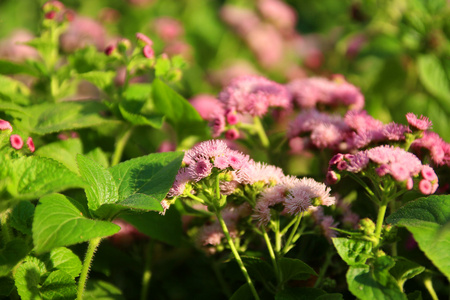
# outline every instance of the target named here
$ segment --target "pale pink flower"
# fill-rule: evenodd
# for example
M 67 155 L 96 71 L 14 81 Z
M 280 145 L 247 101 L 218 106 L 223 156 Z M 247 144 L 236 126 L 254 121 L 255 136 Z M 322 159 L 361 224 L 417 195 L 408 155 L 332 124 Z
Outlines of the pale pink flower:
M 297 16 L 295 10 L 284 2 L 277 0 L 263 0 L 258 2 L 258 9 L 263 17 L 274 24 L 278 28 L 282 30 L 293 31 L 295 27 L 297 20 Z
M 139 41 L 137 42 L 142 44 L 142 46 L 152 46 L 153 44 L 153 42 L 149 37 L 142 33 L 136 33 L 136 39 Z
M 420 150 L 420 148 L 424 148 L 428 150 L 430 154 L 431 158 L 436 165 L 450 165 L 450 144 L 445 142 L 436 132 L 425 131 L 422 138 L 417 139 L 413 142 L 411 146 L 414 151 Z
M 311 132 L 311 141 L 313 145 L 320 149 L 333 147 L 337 145 L 342 139 L 342 134 L 338 127 L 332 124 L 328 124 L 318 124 Z
M 278 167 L 258 162 L 251 161 L 247 164 L 237 172 L 238 181 L 244 184 L 253 184 L 257 182 L 262 182 L 266 184 L 275 184 L 280 182 L 285 177 L 282 170 Z
M 313 179 L 309 178 L 302 178 L 294 187 L 289 190 L 289 193 L 286 198 L 285 206 L 287 210 L 290 214 L 297 214 L 307 210 L 311 205 L 317 206 L 311 202 L 318 199 L 319 205 L 324 205 L 329 206 L 335 204 L 335 197 L 330 196 L 330 188 L 324 184 L 318 182 Z
M 407 113 L 406 116 L 406 118 L 410 126 L 418 130 L 420 130 L 424 131 L 430 129 L 432 126 L 432 122 L 426 117 L 425 117 L 422 115 L 418 118 L 415 114 L 411 113 Z
M 18 150 L 22 148 L 24 143 L 23 142 L 22 138 L 18 135 L 16 134 L 14 134 L 10 136 L 10 141 L 11 145 L 13 148 Z
M 406 189 L 408 190 L 412 190 L 414 183 L 413 179 L 411 177 L 407 179 L 406 184 Z
M 438 179 L 438 178 L 433 168 L 432 168 L 428 165 L 423 165 L 422 167 L 421 174 L 423 178 L 431 182 L 439 180 Z
M 218 99 L 211 95 L 205 94 L 200 94 L 190 99 L 189 101 L 191 104 L 198 112 L 203 119 L 210 121 L 214 118 L 212 117 L 218 115 L 223 115 L 225 112 L 223 105 Z
M 327 216 L 329 215 L 325 216 L 324 216 L 320 224 L 322 231 L 324 235 L 330 243 L 332 239 L 332 238 L 336 237 L 338 232 L 332 229 L 337 227 L 339 223 L 334 220 L 332 216 Z
M 427 195 L 432 194 L 433 192 L 433 184 L 429 181 L 425 179 L 422 179 L 419 183 L 419 189 L 422 194 Z
M 270 211 L 272 207 L 278 204 L 284 203 L 285 199 L 286 187 L 283 185 L 276 185 L 276 186 L 269 188 L 262 192 L 256 203 L 254 210 L 253 218 L 258 220 L 258 226 L 266 225 L 270 222 L 271 218 L 271 211 Z
M 232 5 L 223 5 L 220 11 L 220 15 L 221 19 L 235 30 L 236 30 L 239 35 L 244 36 L 246 35 L 261 22 L 256 14 L 252 10 Z
M 240 169 L 246 166 L 250 162 L 250 158 L 249 156 L 238 151 L 228 149 L 225 153 L 226 157 L 230 167 L 236 170 Z
M 225 116 L 222 114 L 216 112 L 212 114 L 211 113 L 209 124 L 208 124 L 211 129 L 211 135 L 214 139 L 218 137 L 224 132 L 226 124 Z
M 29 32 L 23 29 L 19 29 L 12 32 L 10 36 L 0 41 L 0 58 L 17 62 L 22 62 L 28 59 L 32 60 L 36 60 L 39 58 L 39 54 L 36 49 L 30 46 L 26 45 L 26 43 L 35 37 Z
M 35 151 L 35 146 L 33 141 L 31 137 L 28 137 L 27 141 L 26 142 L 27 145 L 30 151 L 33 152 Z
M 0 130 L 8 130 L 12 131 L 13 129 L 11 125 L 8 121 L 2 120 L 0 118 Z
M 225 169 L 229 167 L 228 157 L 224 155 L 222 156 L 217 156 L 214 160 L 214 167 L 215 167 L 222 170 L 223 169 Z
M 410 132 L 410 131 L 409 127 L 402 124 L 398 124 L 394 122 L 391 122 L 383 127 L 382 133 L 388 140 L 392 140 L 396 141 L 405 139 L 405 133 Z
M 175 180 L 172 186 L 167 195 L 169 197 L 174 197 L 182 195 L 184 193 L 186 185 L 191 179 L 190 174 L 191 173 L 187 172 L 187 168 L 181 168 L 178 172 L 176 176 Z
M 285 47 L 284 43 L 283 38 L 280 33 L 275 27 L 270 24 L 265 23 L 261 23 L 256 26 L 252 28 L 247 34 L 243 36 L 252 51 L 255 55 L 260 64 L 265 68 L 274 68 L 281 63 L 285 53 L 284 48 Z
M 177 20 L 170 17 L 159 17 L 154 20 L 154 24 L 153 24 L 157 35 L 162 39 L 166 41 L 169 41 L 174 40 L 178 38 L 183 35 L 184 32 L 182 24 Z
M 185 153 L 185 160 L 190 162 L 204 159 L 208 160 L 224 154 L 228 150 L 228 146 L 224 141 L 215 139 L 216 140 L 211 140 L 199 143 Z
M 189 165 L 187 172 L 189 173 L 189 177 L 193 180 L 197 182 L 204 178 L 209 176 L 211 173 L 213 167 L 210 161 L 206 159 L 202 160 L 199 160 Z
M 105 49 L 106 35 L 106 31 L 102 25 L 98 22 L 88 17 L 81 16 L 77 15 L 70 24 L 66 31 L 60 36 L 61 47 L 64 51 L 68 52 L 72 52 L 78 49 L 84 48 L 90 45 L 94 45 L 99 51 L 103 51 Z
M 145 45 L 142 50 L 142 52 L 144 56 L 144 57 L 149 58 L 154 58 L 154 51 L 150 45 Z

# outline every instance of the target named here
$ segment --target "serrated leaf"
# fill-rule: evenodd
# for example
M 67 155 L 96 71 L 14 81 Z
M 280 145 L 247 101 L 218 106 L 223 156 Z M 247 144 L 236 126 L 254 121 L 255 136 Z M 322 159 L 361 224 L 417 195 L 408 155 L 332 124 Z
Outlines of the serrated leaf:
M 150 98 L 151 96 L 151 91 L 152 87 L 151 84 L 145 83 L 134 83 L 136 84 L 129 85 L 125 91 L 123 92 L 123 96 L 125 99 L 132 100 L 146 100 Z
M 86 158 L 87 157 L 97 162 L 104 167 L 107 168 L 109 167 L 109 162 L 107 157 L 105 153 L 100 147 L 96 147 L 96 148 L 86 154 Z
M 77 157 L 77 161 L 80 173 L 89 186 L 85 189 L 88 201 L 89 209 L 96 211 L 101 205 L 116 203 L 119 199 L 118 190 L 112 175 L 108 170 L 98 163 L 80 154 Z
M 29 300 L 42 299 L 40 294 L 38 285 L 40 284 L 41 276 L 46 272 L 44 264 L 38 260 L 34 259 L 25 262 L 18 267 L 14 275 L 15 284 L 17 289 L 17 291 L 22 300 Z
M 31 229 L 34 213 L 35 208 L 34 205 L 27 201 L 20 201 L 13 209 L 11 215 L 11 221 L 10 225 L 17 230 L 25 234 L 30 235 L 32 234 Z
M 26 65 L 21 64 L 17 63 L 7 60 L 0 60 L 0 74 L 12 75 L 17 74 L 26 74 L 34 76 L 38 75 L 37 74 L 36 70 L 33 69 Z
M 89 280 L 87 284 L 85 292 L 83 296 L 83 300 L 123 300 L 125 299 L 119 289 L 113 285 L 107 282 L 98 280 Z
M 100 126 L 109 123 L 113 123 L 117 121 L 107 119 L 101 116 L 100 112 L 108 110 L 101 102 L 85 101 L 77 101 L 75 102 L 45 103 L 32 106 L 26 109 L 26 113 L 32 117 L 25 119 L 21 124 L 30 131 L 37 134 L 43 135 L 56 132 L 86 128 Z
M 338 253 L 343 260 L 349 265 L 364 264 L 371 255 L 372 249 L 372 243 L 368 241 L 350 239 L 346 238 L 333 238 L 332 240 L 335 247 Z
M 195 109 L 189 102 L 159 79 L 155 79 L 152 84 L 152 95 L 155 107 L 158 112 L 165 115 L 167 120 L 174 128 L 176 130 L 178 139 L 181 140 L 190 135 L 196 135 L 205 136 L 209 132 L 206 123 Z
M 81 261 L 77 255 L 73 253 L 70 249 L 64 247 L 60 247 L 51 250 L 50 253 L 45 254 L 42 259 L 45 263 L 48 271 L 59 270 L 63 271 L 68 274 L 74 278 L 78 276 L 81 271 L 82 265 Z
M 250 286 L 249 287 L 248 283 L 245 283 L 235 291 L 230 300 L 250 300 L 254 299 Z
M 162 206 L 158 203 L 163 200 L 172 186 L 176 175 L 181 165 L 184 154 L 181 152 L 167 152 L 163 153 L 155 153 L 123 162 L 109 169 L 115 181 L 118 188 L 119 196 L 119 204 L 128 208 L 146 210 L 155 210 L 162 211 Z
M 91 71 L 84 73 L 78 74 L 78 78 L 86 80 L 92 83 L 98 87 L 99 88 L 103 90 L 112 85 L 115 77 L 116 77 L 116 72 L 112 71 Z
M 439 270 L 450 279 L 450 195 L 442 195 L 440 196 L 432 196 L 416 200 L 408 203 L 387 218 L 387 222 L 399 226 L 406 227 L 412 233 L 420 248 Z
M 134 226 L 140 232 L 160 241 L 161 241 L 173 246 L 179 246 L 183 235 L 181 216 L 177 209 L 171 207 L 164 215 L 162 215 L 156 212 L 149 212 L 129 214 L 124 214 L 119 217 L 123 219 Z
M 76 138 L 70 138 L 70 139 L 58 141 L 44 145 L 36 149 L 34 155 L 43 157 L 47 157 L 58 161 L 61 163 L 74 173 L 78 174 L 78 167 L 76 161 L 76 154 L 83 154 L 83 147 L 80 139 Z
M 298 259 L 289 258 L 283 257 L 278 260 L 278 264 L 281 271 L 283 275 L 283 281 L 286 282 L 291 279 L 304 280 L 308 278 L 312 275 L 318 275 L 312 268 L 302 261 Z
M 0 276 L 7 276 L 12 269 L 27 255 L 30 250 L 24 240 L 18 239 L 14 239 L 5 244 L 4 248 L 0 249 Z
M 51 272 L 45 280 L 42 285 L 39 289 L 40 294 L 41 294 L 43 299 L 50 300 L 56 299 L 61 300 L 71 300 L 76 298 L 77 294 L 77 287 L 74 278 L 68 274 L 60 270 L 56 270 L 58 271 Z
M 134 125 L 147 125 L 158 129 L 162 127 L 164 119 L 164 115 L 160 114 L 146 114 L 141 112 L 143 105 L 142 101 L 133 101 L 127 100 L 119 104 L 119 108 L 122 115 L 124 119 L 128 121 Z
M 441 63 L 437 57 L 431 54 L 419 56 L 417 63 L 418 63 L 418 69 L 419 75 L 421 82 L 429 93 L 436 97 L 440 102 L 444 109 L 448 112 L 450 112 L 450 84 L 445 72 Z
M 46 252 L 58 247 L 71 245 L 89 240 L 93 238 L 110 236 L 119 231 L 120 227 L 110 222 L 90 219 L 85 217 L 74 200 L 66 196 L 59 194 L 53 194 L 41 198 L 37 206 L 33 223 L 33 239 L 35 247 L 35 251 L 39 253 Z
M 405 281 L 412 278 L 417 275 L 421 273 L 426 269 L 422 266 L 405 258 L 401 257 L 397 257 L 395 259 L 396 261 L 395 265 L 390 271 L 391 275 L 396 279 L 398 283 L 402 290 Z
M 36 199 L 42 196 L 50 193 L 57 192 L 70 188 L 84 187 L 84 182 L 76 174 L 72 172 L 59 162 L 48 158 L 33 156 L 28 157 L 24 157 L 7 161 L 2 167 L 8 169 L 8 191 L 13 198 L 26 200 L 31 199 Z
M 316 288 L 300 287 L 302 288 L 287 288 L 279 292 L 275 295 L 275 300 L 310 300 L 316 299 L 321 296 L 326 294 L 326 292 L 320 289 Z

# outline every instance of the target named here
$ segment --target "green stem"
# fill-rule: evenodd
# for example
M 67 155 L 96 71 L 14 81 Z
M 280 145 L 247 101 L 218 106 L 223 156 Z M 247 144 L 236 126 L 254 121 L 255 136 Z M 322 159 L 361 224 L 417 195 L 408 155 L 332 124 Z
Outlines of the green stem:
M 384 220 L 385 215 L 386 213 L 387 203 L 383 202 L 380 206 L 379 208 L 376 225 L 375 231 L 374 235 L 375 234 L 376 241 L 374 244 L 375 248 L 377 248 L 380 242 L 381 236 L 382 227 Z
M 295 219 L 296 219 L 295 222 L 293 229 L 292 229 L 285 245 L 282 251 L 283 254 L 286 254 L 290 246 L 295 235 L 297 231 L 302 218 L 302 214 L 298 214 L 300 215 L 297 215 Z
M 77 300 L 82 300 L 83 298 L 83 294 L 85 289 L 86 283 L 94 254 L 99 245 L 101 241 L 100 237 L 96 238 L 94 238 L 90 240 L 89 239 L 89 243 L 85 258 L 83 264 L 78 283 Z
M 428 278 L 424 279 L 424 284 L 430 295 L 433 300 L 439 300 L 439 299 L 433 287 L 433 283 L 432 282 L 431 277 L 426 277 Z
M 250 288 L 253 295 L 256 300 L 260 300 L 260 299 L 255 288 L 246 268 L 245 267 L 243 262 L 236 248 L 230 235 L 225 222 L 220 213 L 221 212 L 216 212 L 216 215 L 220 225 L 226 237 L 227 241 L 234 256 Z
M 200 202 L 200 203 L 205 205 L 205 201 L 202 199 L 194 195 L 189 192 L 186 192 L 187 196 L 192 199 L 196 201 Z
M 118 164 L 121 160 L 122 156 L 125 146 L 129 139 L 132 133 L 134 128 L 132 127 L 123 132 L 116 140 L 115 149 L 112 157 L 111 166 L 114 166 Z
M 148 243 L 145 245 L 144 250 L 144 271 L 142 277 L 142 279 L 141 300 L 146 300 L 148 296 L 148 294 L 149 286 L 152 274 L 151 269 L 151 263 L 154 246 L 154 242 L 151 238 Z
M 268 235 L 264 226 L 262 226 L 261 230 L 269 252 L 272 262 L 275 273 L 276 274 L 277 282 L 280 283 L 280 275 L 277 260 L 271 243 Z
M 262 144 L 266 149 L 269 148 L 270 144 L 269 140 L 267 136 L 260 120 L 259 117 L 255 116 L 253 119 L 255 127 L 254 127 L 260 139 Z
M 314 286 L 314 288 L 320 288 L 320 286 L 322 282 L 328 268 L 331 262 L 331 259 L 334 253 L 332 251 L 328 251 L 326 255 L 325 261 L 319 273 L 319 276 Z
M 5 245 L 11 240 L 12 236 L 12 234 L 10 226 L 8 225 L 10 216 L 12 210 L 11 207 L 0 214 L 1 222 L 1 229 L 3 241 Z

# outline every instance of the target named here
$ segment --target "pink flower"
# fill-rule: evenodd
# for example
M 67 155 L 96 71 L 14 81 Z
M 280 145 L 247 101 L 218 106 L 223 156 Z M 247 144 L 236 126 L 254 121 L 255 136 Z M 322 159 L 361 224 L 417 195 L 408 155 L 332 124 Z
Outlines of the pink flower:
M 27 142 L 26 142 L 28 147 L 31 152 L 34 152 L 35 150 L 35 146 L 33 141 L 31 137 L 28 137 Z
M 239 120 L 238 116 L 237 115 L 235 110 L 233 109 L 229 109 L 226 113 L 226 119 L 228 124 L 233 125 L 237 124 Z
M 311 131 L 311 141 L 313 145 L 320 149 L 332 147 L 337 145 L 341 141 L 342 137 L 341 130 L 340 132 L 339 128 L 332 124 L 319 124 Z
M 286 187 L 283 185 L 278 185 L 273 187 L 269 188 L 262 192 L 255 206 L 254 211 L 253 218 L 258 219 L 258 226 L 266 225 L 270 222 L 271 218 L 271 208 L 280 203 L 284 203 L 285 199 Z
M 427 195 L 432 194 L 433 192 L 433 184 L 429 181 L 425 179 L 422 179 L 419 183 L 419 189 L 422 194 Z
M 421 174 L 423 178 L 431 182 L 439 180 L 434 170 L 428 165 L 423 165 L 422 167 Z
M 432 126 L 432 122 L 426 117 L 425 117 L 422 115 L 418 118 L 415 114 L 411 113 L 407 113 L 406 116 L 406 118 L 410 126 L 418 130 L 420 130 L 424 131 L 430 129 Z
M 145 45 L 142 50 L 143 54 L 146 58 L 154 58 L 154 52 L 151 46 L 149 45 Z
M 104 51 L 105 54 L 109 56 L 112 55 L 113 52 L 115 51 L 116 47 L 115 45 L 110 45 L 106 47 Z
M 229 140 L 237 140 L 235 139 L 239 138 L 239 134 L 238 130 L 237 130 L 233 128 L 234 129 L 229 129 L 225 134 L 225 138 Z
M 183 33 L 183 29 L 182 25 L 178 20 L 168 17 L 160 17 L 156 19 L 155 18 L 154 24 L 155 30 L 157 35 L 162 39 L 166 41 L 170 41 L 179 38 Z
M 60 36 L 61 47 L 64 51 L 68 52 L 72 52 L 79 49 L 83 48 L 89 45 L 94 45 L 98 50 L 103 51 L 105 48 L 106 36 L 106 31 L 104 27 L 100 23 L 93 19 L 86 17 L 80 16 L 76 16 L 70 24 L 66 31 Z
M 211 129 L 211 134 L 213 138 L 216 138 L 220 136 L 225 129 L 226 123 L 224 115 L 219 113 L 215 113 L 211 115 L 210 114 L 210 119 L 209 126 Z
M 191 179 L 190 176 L 189 172 L 187 172 L 187 168 L 181 168 L 178 172 L 175 179 L 173 186 L 172 186 L 167 195 L 169 197 L 176 197 L 181 195 L 184 193 L 186 185 L 189 181 Z
M 276 0 L 264 0 L 258 2 L 258 8 L 261 13 L 263 17 L 271 22 L 279 28 L 283 30 L 287 30 L 289 31 L 294 30 L 295 24 L 297 21 L 297 16 L 295 10 L 282 1 Z
M 197 110 L 201 117 L 206 120 L 211 121 L 215 118 L 213 116 L 222 115 L 226 112 L 223 108 L 223 104 L 218 100 L 214 96 L 206 94 L 200 94 L 190 99 L 189 101 L 193 107 Z
M 13 148 L 18 150 L 22 148 L 24 143 L 23 142 L 22 138 L 18 135 L 16 134 L 14 134 L 10 136 L 10 141 L 11 145 Z
M 330 197 L 330 188 L 326 187 L 326 185 L 318 182 L 313 179 L 309 178 L 302 178 L 293 188 L 289 190 L 289 194 L 286 198 L 286 202 L 285 206 L 287 210 L 290 214 L 297 214 L 307 210 L 311 205 L 317 206 L 317 203 L 312 203 L 313 200 L 318 200 L 319 205 L 324 205 L 329 206 L 335 204 L 335 197 Z
M 398 124 L 394 122 L 391 122 L 383 127 L 382 132 L 385 137 L 389 140 L 395 140 L 393 141 L 404 140 L 405 138 L 405 133 L 410 132 L 410 129 L 406 126 L 402 124 Z
M 11 125 L 8 121 L 2 120 L 0 118 L 0 130 L 8 130 L 12 131 L 13 129 Z
M 347 165 L 346 170 L 353 173 L 357 173 L 363 170 L 367 166 L 369 162 L 369 158 L 366 151 L 359 151 L 353 155 L 347 154 L 344 156 L 347 161 Z
M 149 37 L 142 33 L 136 33 L 136 37 L 139 43 L 141 43 L 144 47 L 148 45 L 148 46 L 152 46 L 153 44 L 153 42 Z

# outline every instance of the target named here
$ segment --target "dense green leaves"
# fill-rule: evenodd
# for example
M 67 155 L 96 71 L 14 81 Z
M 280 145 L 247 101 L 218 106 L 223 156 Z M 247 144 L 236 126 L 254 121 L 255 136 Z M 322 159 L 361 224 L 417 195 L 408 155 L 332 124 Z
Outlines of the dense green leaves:
M 288 258 L 284 257 L 278 260 L 280 270 L 283 275 L 283 280 L 286 282 L 292 279 L 304 280 L 308 278 L 312 275 L 318 275 L 312 268 L 302 261 L 298 259 Z
M 173 126 L 177 133 L 180 140 L 190 135 L 198 135 L 203 136 L 207 133 L 207 128 L 205 123 L 198 113 L 189 102 L 173 90 L 159 79 L 155 79 L 152 85 L 152 94 L 155 107 L 157 111 L 164 114 L 168 122 Z
M 21 74 L 36 75 L 36 71 L 26 65 L 22 64 L 19 64 L 11 61 L 5 60 L 0 60 L 0 74 L 12 75 L 17 74 Z
M 94 220 L 86 217 L 87 213 L 82 208 L 75 200 L 60 194 L 53 194 L 41 198 L 36 210 L 33 225 L 33 238 L 36 252 L 45 252 L 57 247 L 75 244 L 86 241 L 92 238 L 109 236 L 119 231 L 120 227 L 112 223 L 98 220 Z
M 17 230 L 24 234 L 31 235 L 31 229 L 33 218 L 35 208 L 33 204 L 27 201 L 21 201 L 14 207 L 11 214 L 10 225 Z
M 335 247 L 338 253 L 345 262 L 349 265 L 364 264 L 371 254 L 372 248 L 372 243 L 367 241 L 350 239 L 346 238 L 333 238 L 332 240 Z
M 420 248 L 435 265 L 435 266 L 450 279 L 450 195 L 444 195 L 442 196 L 431 196 L 426 198 L 422 198 L 407 204 L 388 217 L 387 222 L 399 226 L 406 227 L 412 233 Z
M 125 299 L 122 295 L 121 291 L 118 288 L 107 282 L 98 280 L 89 280 L 87 284 L 85 292 L 83 296 L 83 300 L 123 300 Z
M 73 172 L 78 174 L 78 167 L 76 161 L 76 155 L 83 153 L 83 148 L 81 140 L 76 138 L 72 139 L 62 140 L 58 141 L 44 145 L 36 149 L 35 155 L 51 158 L 60 162 Z
M 78 74 L 78 78 L 86 80 L 92 83 L 96 86 L 101 89 L 105 89 L 114 83 L 113 82 L 113 81 L 116 75 L 116 72 L 112 71 L 92 71 L 84 73 Z
M 16 265 L 19 262 L 27 255 L 29 250 L 27 245 L 25 241 L 20 239 L 13 239 L 6 244 L 0 251 L 0 276 L 6 276 Z
M 426 270 L 424 269 L 426 268 L 422 266 L 405 258 L 401 257 L 396 257 L 395 260 L 395 266 L 390 270 L 391 276 L 392 274 L 397 281 L 400 287 L 403 288 L 404 282 L 409 279 L 410 279 Z
M 73 253 L 70 249 L 64 247 L 60 247 L 51 250 L 50 252 L 45 254 L 42 259 L 46 265 L 47 270 L 60 270 L 65 272 L 75 278 L 80 274 L 82 265 L 80 260 L 78 256 Z

